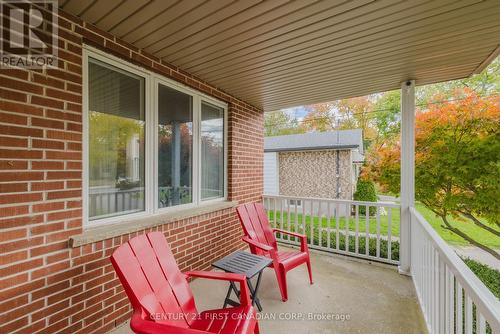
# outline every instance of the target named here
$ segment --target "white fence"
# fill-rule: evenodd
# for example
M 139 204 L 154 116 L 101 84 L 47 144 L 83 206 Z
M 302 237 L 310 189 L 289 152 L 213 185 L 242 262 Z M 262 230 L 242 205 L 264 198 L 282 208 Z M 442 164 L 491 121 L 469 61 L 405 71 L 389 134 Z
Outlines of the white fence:
M 415 208 L 411 208 L 411 272 L 421 307 L 430 333 L 449 333 L 466 334 L 477 333 L 481 334 L 488 333 L 500 333 L 500 302 L 432 228 L 426 220 L 417 212 Z
M 399 204 L 326 199 L 318 198 L 307 198 L 271 195 L 263 195 L 263 201 L 271 223 L 274 227 L 291 231 L 295 231 L 307 235 L 310 248 L 392 264 L 399 264 L 399 222 L 400 208 Z M 293 237 L 277 234 L 278 241 L 293 244 L 298 244 L 298 240 Z

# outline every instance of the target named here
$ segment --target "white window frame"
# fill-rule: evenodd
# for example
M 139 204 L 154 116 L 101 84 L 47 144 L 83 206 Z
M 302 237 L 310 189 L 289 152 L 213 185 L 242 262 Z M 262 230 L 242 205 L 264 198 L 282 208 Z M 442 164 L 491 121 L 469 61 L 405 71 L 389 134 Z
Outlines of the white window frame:
M 84 45 L 83 52 L 82 86 L 83 100 L 82 129 L 83 133 L 82 158 L 82 176 L 83 196 L 82 201 L 83 227 L 86 228 L 122 222 L 175 211 L 202 206 L 217 202 L 227 201 L 228 177 L 228 104 L 173 80 L 92 47 Z M 89 90 L 88 73 L 89 57 L 144 78 L 145 122 L 145 207 L 144 211 L 93 220 L 89 220 L 89 160 L 88 155 L 89 151 L 88 94 Z M 191 96 L 193 100 L 193 129 L 192 192 L 193 202 L 175 206 L 162 208 L 158 208 L 158 112 L 158 88 L 160 84 Z M 200 146 L 201 126 L 200 122 L 202 101 L 205 101 L 224 110 L 224 127 L 223 131 L 224 159 L 224 188 L 222 197 L 208 200 L 201 200 L 201 153 Z

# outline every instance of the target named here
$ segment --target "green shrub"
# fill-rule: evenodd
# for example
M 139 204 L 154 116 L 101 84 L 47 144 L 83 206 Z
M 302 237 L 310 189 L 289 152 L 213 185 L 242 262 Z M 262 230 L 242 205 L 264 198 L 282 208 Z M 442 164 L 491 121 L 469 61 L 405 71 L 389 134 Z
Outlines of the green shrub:
M 377 202 L 377 197 L 374 182 L 367 180 L 363 180 L 359 178 L 357 182 L 356 190 L 353 196 L 353 199 L 358 201 Z M 359 209 L 360 214 L 366 214 L 366 209 L 364 206 L 360 206 Z M 370 207 L 369 210 L 370 215 L 374 215 L 376 212 L 376 207 Z
M 495 296 L 500 300 L 500 271 L 492 268 L 486 265 L 480 263 L 469 258 L 464 258 L 463 260 L 466 264 L 476 275 Z

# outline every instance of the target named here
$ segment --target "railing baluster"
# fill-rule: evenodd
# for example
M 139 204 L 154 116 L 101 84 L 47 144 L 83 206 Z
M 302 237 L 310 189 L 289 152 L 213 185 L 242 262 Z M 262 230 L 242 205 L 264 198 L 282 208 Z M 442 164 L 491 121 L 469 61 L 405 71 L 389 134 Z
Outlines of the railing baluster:
M 477 307 L 476 309 L 476 313 L 477 329 L 478 327 L 477 333 L 481 334 L 485 334 L 486 332 L 486 322 L 484 317 L 481 313 L 477 311 Z
M 287 225 L 285 230 L 287 231 L 291 231 L 291 227 L 290 210 L 290 200 L 285 200 L 285 202 L 287 206 L 287 214 L 286 225 Z M 291 239 L 289 235 L 285 235 L 286 240 L 290 241 Z
M 392 258 L 392 208 L 388 208 L 387 219 L 388 223 L 387 224 L 387 257 L 390 261 Z
M 359 252 L 359 207 L 358 205 L 354 205 L 355 209 L 355 253 L 358 254 Z
M 365 205 L 365 255 L 369 256 L 369 205 Z
M 283 217 L 284 214 L 283 209 L 283 204 L 284 200 L 286 203 L 286 199 L 280 199 L 280 229 L 284 230 Z M 285 239 L 282 233 L 280 233 L 280 239 L 283 240 Z
M 376 232 L 377 236 L 376 245 L 376 257 L 379 258 L 380 256 L 380 212 L 379 207 L 376 207 Z
M 309 211 L 309 227 L 311 234 L 311 245 L 315 246 L 314 245 L 314 219 L 313 212 L 314 205 L 312 199 L 311 201 L 311 211 Z
M 318 201 L 318 246 L 321 247 L 322 247 L 322 209 L 321 211 L 322 205 L 322 201 Z
M 445 297 L 444 302 L 444 323 L 445 321 L 444 328 L 444 333 L 446 334 L 450 334 L 449 320 L 451 316 L 450 311 L 449 299 L 451 293 L 449 283 L 449 279 L 450 273 L 447 266 L 445 265 L 445 270 L 444 277 L 445 275 L 444 288 Z
M 274 209 L 273 207 L 273 227 L 276 228 L 277 228 L 277 216 L 276 218 L 277 214 L 276 215 L 277 207 L 277 202 L 276 198 L 274 198 L 273 205 Z
M 463 334 L 463 299 L 462 288 L 458 280 L 456 280 L 456 311 L 455 322 L 456 334 Z
M 330 249 L 331 245 L 331 220 L 332 216 L 331 211 L 331 202 L 328 202 L 327 211 L 328 209 L 327 227 L 327 248 Z
M 306 215 L 305 213 L 306 201 L 302 200 L 302 229 L 301 233 L 306 234 Z
M 468 334 L 472 334 L 473 324 L 473 318 L 472 311 L 473 313 L 472 301 L 469 296 L 470 295 L 466 294 L 465 303 L 465 333 Z
M 339 211 L 340 207 L 339 203 L 336 203 L 335 217 L 336 219 L 336 250 L 339 250 L 340 248 L 340 230 L 339 232 L 340 226 L 340 216 Z
M 455 282 L 454 284 L 455 279 L 453 273 L 448 268 L 448 292 L 449 290 L 448 299 L 448 311 L 449 313 L 448 322 L 447 326 L 450 334 L 454 334 L 454 317 L 456 312 L 455 303 L 455 297 L 456 293 L 455 286 Z
M 298 201 L 296 198 L 295 202 L 294 213 L 294 231 L 295 233 L 299 233 L 298 228 L 298 220 L 297 213 L 298 215 L 298 210 L 297 205 Z M 296 242 L 298 241 L 297 238 L 293 237 L 294 241 Z
M 347 203 L 345 206 L 345 251 L 348 252 L 349 252 L 349 236 L 350 230 L 349 232 L 350 218 L 350 207 Z

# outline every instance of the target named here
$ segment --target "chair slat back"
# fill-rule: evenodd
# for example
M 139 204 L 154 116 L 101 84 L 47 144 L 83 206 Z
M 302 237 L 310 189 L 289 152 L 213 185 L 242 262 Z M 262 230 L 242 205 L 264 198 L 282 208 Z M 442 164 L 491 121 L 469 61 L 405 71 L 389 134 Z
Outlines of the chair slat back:
M 239 216 L 241 225 L 242 225 L 245 235 L 252 239 L 261 243 L 277 249 L 277 243 L 266 215 L 263 207 L 261 203 L 248 203 L 237 207 L 237 212 Z M 255 250 L 256 253 L 261 253 L 261 251 Z
M 116 271 L 134 308 L 144 310 L 148 316 L 152 316 L 155 321 L 178 327 L 188 328 L 192 320 L 192 312 L 196 312 L 194 305 L 194 300 L 186 280 L 178 268 L 162 232 L 154 232 L 147 235 L 137 236 L 121 246 L 113 253 L 111 260 Z M 184 284 L 178 282 L 182 279 L 184 280 Z M 159 242 L 160 237 L 165 243 Z M 187 288 L 190 293 L 185 293 Z

